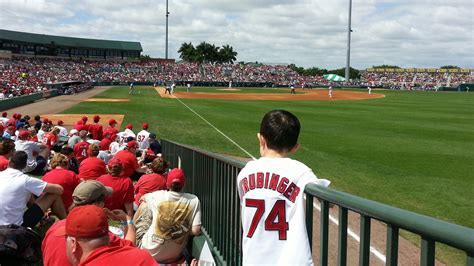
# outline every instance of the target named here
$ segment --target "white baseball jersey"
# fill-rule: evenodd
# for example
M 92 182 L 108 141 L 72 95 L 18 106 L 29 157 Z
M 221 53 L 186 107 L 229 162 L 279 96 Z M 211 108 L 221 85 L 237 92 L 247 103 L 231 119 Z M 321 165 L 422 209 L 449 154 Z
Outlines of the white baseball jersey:
M 141 130 L 137 135 L 137 141 L 140 149 L 148 149 L 149 145 L 149 135 L 150 133 L 146 130 Z
M 313 265 L 305 223 L 304 187 L 310 182 L 328 186 L 330 182 L 324 179 L 317 179 L 312 170 L 302 163 L 288 158 L 271 158 L 263 157 L 257 160 L 249 162 L 239 174 L 237 184 L 241 204 L 243 233 L 243 265 Z
M 117 136 L 118 138 L 119 136 L 119 144 L 121 144 L 121 145 L 125 142 L 128 137 L 131 137 L 136 138 L 136 137 L 135 133 L 131 130 L 127 128 L 123 131 L 118 133 Z
M 0 117 L 0 123 L 1 123 L 6 126 L 9 119 L 5 117 Z

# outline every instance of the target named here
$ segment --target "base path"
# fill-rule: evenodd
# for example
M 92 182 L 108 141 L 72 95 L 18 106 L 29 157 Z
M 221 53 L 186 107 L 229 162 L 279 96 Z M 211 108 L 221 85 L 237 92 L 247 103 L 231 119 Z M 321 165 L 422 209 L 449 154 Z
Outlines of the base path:
M 165 94 L 165 88 L 155 88 L 162 98 L 171 98 L 172 96 L 184 99 L 210 99 L 233 100 L 265 100 L 288 101 L 297 101 L 320 100 L 360 100 L 380 98 L 386 97 L 385 95 L 380 93 L 375 93 L 369 94 L 366 92 L 360 92 L 341 90 L 334 90 L 332 94 L 332 98 L 329 97 L 327 89 L 321 89 L 307 90 L 297 89 L 298 94 L 290 94 L 288 89 L 288 93 L 218 93 L 196 92 L 175 92 L 171 95 L 169 94 Z M 280 91 L 283 89 L 275 89 Z

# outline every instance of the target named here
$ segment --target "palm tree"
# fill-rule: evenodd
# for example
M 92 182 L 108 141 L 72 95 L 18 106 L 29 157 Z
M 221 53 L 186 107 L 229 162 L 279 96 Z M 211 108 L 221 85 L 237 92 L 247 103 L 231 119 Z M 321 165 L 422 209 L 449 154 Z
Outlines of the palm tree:
M 236 62 L 236 57 L 238 53 L 233 50 L 233 47 L 232 47 L 227 44 L 220 48 L 219 53 L 220 61 L 223 63 L 233 63 L 235 60 Z
M 178 51 L 179 54 L 180 52 L 180 58 L 185 61 L 190 62 L 194 62 L 196 58 L 196 49 L 191 42 L 189 43 L 185 43 L 187 42 L 183 43 Z

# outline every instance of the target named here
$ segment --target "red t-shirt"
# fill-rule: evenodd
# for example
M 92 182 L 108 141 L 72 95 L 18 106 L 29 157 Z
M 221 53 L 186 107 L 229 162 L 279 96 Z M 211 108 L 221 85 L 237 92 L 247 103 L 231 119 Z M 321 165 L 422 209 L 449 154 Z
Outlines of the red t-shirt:
M 96 157 L 88 157 L 81 162 L 79 168 L 79 178 L 86 180 L 92 179 L 96 179 L 102 175 L 103 175 L 107 174 L 105 162 L 100 159 Z
M 50 132 L 48 133 L 47 133 L 43 140 L 43 144 L 44 144 L 50 149 L 52 149 L 54 144 L 58 141 L 58 136 Z
M 89 266 L 120 265 L 148 266 L 159 265 L 151 256 L 147 251 L 139 249 L 135 247 L 128 247 L 130 246 L 120 247 L 117 246 L 113 247 L 104 246 L 96 249 L 83 261 L 78 266 Z
M 107 138 L 103 138 L 100 143 L 99 146 L 100 150 L 109 150 L 110 145 L 112 142 L 111 140 Z
M 139 168 L 138 162 L 136 157 L 135 154 L 134 154 L 127 150 L 122 150 L 118 152 L 117 152 L 115 156 L 113 157 L 119 159 L 122 163 L 123 165 L 122 176 L 129 177 L 135 172 L 135 169 Z
M 122 176 L 123 177 L 114 177 L 109 174 L 103 175 L 96 179 L 96 180 L 100 182 L 105 186 L 112 187 L 113 191 L 112 195 L 106 198 L 105 203 L 105 207 L 111 210 L 120 209 L 125 211 L 125 203 L 130 203 L 134 201 L 134 189 L 133 184 L 130 178 Z
M 104 129 L 103 133 L 104 137 L 108 131 L 111 135 L 111 139 L 113 139 L 114 140 L 116 136 L 119 132 L 118 129 L 117 129 L 113 127 L 109 126 Z
M 77 124 L 72 127 L 80 132 L 81 130 L 85 130 L 85 126 L 82 124 Z
M 102 125 L 95 123 L 89 125 L 89 133 L 93 134 L 92 135 L 92 138 L 96 140 L 102 140 L 103 136 L 103 129 Z
M 5 156 L 1 155 L 0 156 L 0 171 L 3 171 L 8 168 L 9 162 L 9 161 Z
M 64 266 L 68 266 L 72 265 L 69 261 L 67 256 L 66 249 L 66 241 L 65 236 L 57 236 L 56 232 L 60 227 L 64 227 L 66 223 L 66 220 L 60 220 L 60 221 L 52 225 L 46 233 L 42 243 L 43 265 L 46 266 L 55 266 L 59 265 Z M 109 244 L 110 247 L 117 246 L 125 246 L 134 247 L 133 243 L 127 240 L 120 238 L 113 233 L 109 232 L 110 243 Z
M 87 151 L 90 144 L 91 143 L 89 143 L 85 141 L 78 142 L 80 143 L 75 144 L 73 149 L 74 151 L 74 155 L 80 162 L 86 158 L 88 157 L 88 155 Z
M 64 190 L 63 194 L 61 195 L 66 211 L 72 203 L 72 196 L 73 192 L 76 187 L 80 182 L 80 180 L 73 171 L 65 169 L 60 168 L 56 168 L 46 173 L 43 177 L 42 180 L 48 183 L 61 185 Z
M 165 190 L 167 189 L 166 184 L 166 177 L 160 174 L 154 173 L 151 174 L 143 175 L 139 180 L 134 186 L 135 190 L 135 202 L 138 206 L 139 205 L 139 201 L 142 196 L 148 193 L 153 192 L 159 190 Z

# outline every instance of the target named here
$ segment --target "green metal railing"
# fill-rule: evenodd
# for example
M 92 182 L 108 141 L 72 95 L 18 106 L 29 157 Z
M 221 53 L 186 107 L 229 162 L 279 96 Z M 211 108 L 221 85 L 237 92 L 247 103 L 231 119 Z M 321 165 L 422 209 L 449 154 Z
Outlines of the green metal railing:
M 371 223 L 373 219 L 380 221 L 387 224 L 386 247 L 386 265 L 394 266 L 398 264 L 398 247 L 399 231 L 403 229 L 421 236 L 421 250 L 420 265 L 435 265 L 435 243 L 443 243 L 467 253 L 466 265 L 474 265 L 474 230 L 372 201 L 345 193 L 316 185 L 311 184 L 305 187 L 306 201 L 306 222 L 308 235 L 311 243 L 313 234 L 313 199 L 317 198 L 320 202 L 321 207 L 320 230 L 320 258 L 319 265 L 328 265 L 329 237 L 329 205 L 333 204 L 339 207 L 338 248 L 337 265 L 347 265 L 347 245 L 348 211 L 352 211 L 360 214 L 360 232 L 359 265 L 369 265 L 370 253 L 370 235 Z M 202 212 L 202 223 L 203 233 L 211 247 L 211 251 L 219 265 L 241 265 L 241 242 L 242 234 L 240 216 L 240 205 L 236 183 L 238 172 L 245 166 L 242 162 L 192 147 L 167 140 L 162 140 L 163 154 L 173 167 L 177 166 L 180 158 L 182 168 L 188 176 L 185 190 L 198 196 L 201 202 Z

